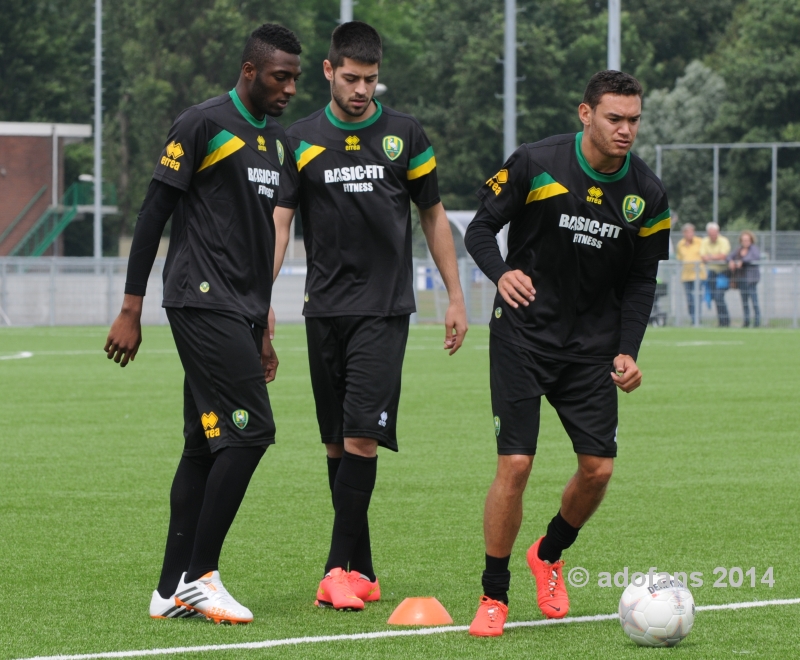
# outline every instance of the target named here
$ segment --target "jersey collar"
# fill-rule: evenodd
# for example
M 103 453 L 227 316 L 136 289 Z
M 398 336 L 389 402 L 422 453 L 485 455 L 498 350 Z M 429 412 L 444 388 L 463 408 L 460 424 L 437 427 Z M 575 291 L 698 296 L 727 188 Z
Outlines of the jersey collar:
M 630 161 L 630 151 L 626 156 L 624 164 L 620 170 L 612 174 L 605 174 L 595 171 L 589 164 L 582 152 L 581 143 L 583 132 L 578 132 L 576 136 L 575 148 L 578 161 L 583 171 L 591 178 L 597 181 L 608 183 L 617 181 L 623 178 L 628 172 Z
M 242 102 L 235 89 L 230 90 L 229 94 L 235 106 L 245 119 L 252 125 L 257 128 L 261 129 L 265 127 L 267 122 L 266 114 L 262 120 L 255 119 Z
M 368 127 L 376 122 L 380 117 L 382 113 L 382 106 L 377 99 L 372 99 L 378 108 L 372 116 L 365 120 L 360 122 L 344 122 L 338 119 L 333 113 L 329 102 L 325 109 L 325 113 L 329 121 L 336 127 L 348 131 L 357 130 Z

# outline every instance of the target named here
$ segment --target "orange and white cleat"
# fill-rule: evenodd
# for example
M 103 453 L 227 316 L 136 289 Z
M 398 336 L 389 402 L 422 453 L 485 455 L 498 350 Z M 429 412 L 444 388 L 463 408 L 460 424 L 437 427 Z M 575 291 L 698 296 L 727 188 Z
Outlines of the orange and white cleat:
M 174 595 L 169 598 L 162 598 L 156 589 L 154 591 L 151 598 L 149 610 L 150 617 L 156 619 L 166 619 L 189 618 L 204 617 L 201 613 L 187 608 L 181 605 L 176 605 Z
M 175 604 L 199 612 L 217 624 L 226 623 L 234 625 L 252 623 L 253 615 L 251 611 L 236 601 L 229 593 L 223 585 L 218 571 L 212 571 L 204 575 L 198 580 L 186 583 L 184 574 L 181 579 L 175 594 Z
M 563 559 L 553 563 L 542 560 L 538 557 L 539 546 L 544 537 L 540 537 L 529 549 L 526 556 L 528 565 L 536 582 L 538 607 L 546 617 L 552 619 L 559 619 L 565 617 L 569 610 L 569 600 L 563 578 L 562 570 L 564 565 Z
M 375 602 L 379 601 L 381 596 L 378 578 L 376 577 L 374 582 L 370 581 L 368 577 L 356 571 L 352 571 L 347 574 L 353 593 L 365 603 L 370 602 Z
M 334 568 L 321 580 L 316 596 L 315 605 L 319 607 L 332 607 L 338 610 L 364 610 L 364 601 L 354 594 L 347 572 L 340 568 Z
M 484 637 L 502 636 L 504 627 L 508 614 L 508 606 L 500 601 L 491 599 L 485 595 L 480 598 L 480 604 L 476 615 L 469 628 L 469 634 L 473 636 Z

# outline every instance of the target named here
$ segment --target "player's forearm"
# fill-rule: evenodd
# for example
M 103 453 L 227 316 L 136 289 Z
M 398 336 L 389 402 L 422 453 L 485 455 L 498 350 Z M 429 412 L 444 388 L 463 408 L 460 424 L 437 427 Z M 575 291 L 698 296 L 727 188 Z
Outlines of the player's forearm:
M 469 225 L 465 237 L 465 247 L 483 273 L 496 285 L 504 274 L 512 270 L 504 261 L 497 242 L 496 236 L 504 224 L 493 217 L 485 205 L 481 204 L 475 217 Z
M 295 210 L 283 207 L 276 207 L 273 215 L 276 235 L 275 240 L 274 270 L 273 277 L 273 281 L 277 279 L 284 260 L 287 247 L 290 239 L 291 225 Z
M 638 352 L 648 324 L 655 296 L 658 262 L 656 261 L 632 271 L 629 275 L 623 295 L 621 309 L 621 333 L 619 350 L 620 354 L 631 356 L 636 361 L 638 357 Z
M 420 221 L 429 248 L 434 261 L 441 275 L 451 302 L 463 301 L 463 294 L 460 282 L 455 247 L 446 213 L 441 203 L 433 207 L 420 211 Z
M 154 179 L 152 179 L 138 216 L 128 262 L 125 293 L 140 296 L 145 296 L 147 283 L 158 249 L 165 225 L 174 211 L 184 191 Z

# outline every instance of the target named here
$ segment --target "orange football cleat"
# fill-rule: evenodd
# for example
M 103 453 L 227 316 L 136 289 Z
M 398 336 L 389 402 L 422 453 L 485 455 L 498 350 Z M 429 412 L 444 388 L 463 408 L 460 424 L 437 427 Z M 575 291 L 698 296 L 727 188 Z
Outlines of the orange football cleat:
M 501 636 L 508 616 L 508 606 L 499 601 L 491 599 L 484 595 L 480 600 L 480 604 L 476 615 L 469 628 L 469 634 L 475 636 L 486 637 Z
M 569 610 L 569 600 L 563 578 L 562 571 L 564 564 L 562 560 L 552 563 L 539 559 L 538 550 L 543 536 L 529 548 L 527 555 L 527 562 L 535 580 L 537 589 L 537 599 L 539 608 L 547 618 L 558 619 L 565 617 Z
M 333 568 L 323 579 L 320 583 L 317 593 L 315 605 L 319 607 L 332 607 L 338 610 L 364 610 L 364 602 L 357 596 L 353 592 L 347 572 L 340 568 Z
M 374 582 L 369 581 L 368 577 L 356 571 L 352 571 L 347 574 L 353 593 L 365 603 L 370 602 L 376 602 L 380 600 L 381 593 L 378 578 L 376 577 Z

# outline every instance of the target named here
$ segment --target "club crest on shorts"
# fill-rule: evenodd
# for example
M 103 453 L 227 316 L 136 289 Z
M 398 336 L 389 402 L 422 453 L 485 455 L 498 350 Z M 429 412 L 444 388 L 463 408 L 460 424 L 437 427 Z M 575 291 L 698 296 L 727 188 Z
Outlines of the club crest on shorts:
M 495 318 L 499 319 L 502 315 L 502 309 L 501 307 L 497 307 L 494 312 L 494 314 Z
M 628 222 L 633 222 L 641 216 L 645 207 L 645 203 L 643 199 L 636 195 L 627 195 L 623 201 L 623 212 Z
M 239 409 L 234 411 L 232 415 L 232 419 L 235 425 L 240 429 L 244 429 L 248 423 L 249 419 L 249 415 L 247 411 L 242 409 Z
M 210 290 L 210 286 L 208 282 L 202 282 L 199 286 L 199 288 L 202 293 L 206 293 Z
M 280 140 L 276 140 L 276 148 L 279 161 L 281 166 L 284 164 L 284 148 Z
M 495 433 L 496 437 L 498 437 L 500 432 L 501 424 L 501 422 L 499 416 L 494 416 L 494 421 Z
M 390 160 L 394 161 L 399 157 L 403 150 L 404 143 L 402 139 L 396 136 L 391 136 L 391 135 L 383 138 L 382 144 L 384 152 Z

